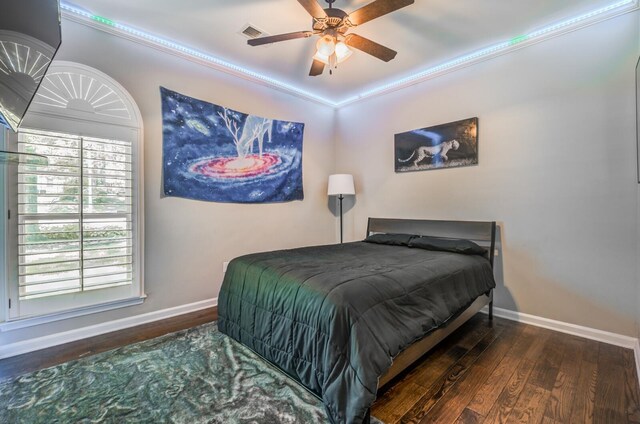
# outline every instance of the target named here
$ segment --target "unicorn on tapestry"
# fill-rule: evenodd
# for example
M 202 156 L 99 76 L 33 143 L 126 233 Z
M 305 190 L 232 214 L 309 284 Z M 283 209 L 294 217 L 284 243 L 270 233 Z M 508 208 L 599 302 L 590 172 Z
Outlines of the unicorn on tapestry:
M 232 120 L 228 115 L 227 108 L 224 108 L 224 113 L 217 112 L 224 121 L 226 126 L 233 138 L 239 158 L 243 158 L 252 153 L 255 141 L 258 141 L 259 157 L 263 158 L 263 146 L 266 135 L 269 144 L 272 139 L 273 120 L 252 115 L 248 115 L 240 133 L 240 129 L 237 122 Z

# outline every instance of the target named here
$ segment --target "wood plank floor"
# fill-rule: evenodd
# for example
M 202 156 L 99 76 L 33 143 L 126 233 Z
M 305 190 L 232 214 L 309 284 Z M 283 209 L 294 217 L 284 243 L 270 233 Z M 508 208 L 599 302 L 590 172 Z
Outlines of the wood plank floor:
M 573 424 L 588 423 L 616 424 L 621 423 L 640 423 L 640 400 L 633 351 L 536 327 L 496 318 L 491 324 L 484 314 L 479 314 L 424 357 L 407 372 L 381 390 L 371 413 L 388 424 L 403 423 L 569 423 Z
M 640 423 L 640 398 L 633 354 L 630 350 L 497 318 L 491 323 L 484 314 L 478 314 L 423 358 L 412 368 L 380 390 L 378 399 L 372 409 L 372 414 L 388 424 L 403 423 L 544 423 L 602 423 L 607 424 Z M 216 309 L 209 309 L 52 348 L 11 358 L 0 360 L 0 380 L 71 360 L 194 326 L 217 319 Z

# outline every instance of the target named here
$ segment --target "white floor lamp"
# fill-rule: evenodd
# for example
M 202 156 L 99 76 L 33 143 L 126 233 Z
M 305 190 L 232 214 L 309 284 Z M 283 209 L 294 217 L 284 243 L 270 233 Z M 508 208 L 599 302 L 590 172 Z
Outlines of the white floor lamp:
M 340 207 L 340 243 L 343 243 L 343 214 L 342 203 L 345 195 L 355 195 L 355 192 L 353 176 L 348 174 L 335 174 L 329 176 L 328 191 L 328 196 L 338 196 Z

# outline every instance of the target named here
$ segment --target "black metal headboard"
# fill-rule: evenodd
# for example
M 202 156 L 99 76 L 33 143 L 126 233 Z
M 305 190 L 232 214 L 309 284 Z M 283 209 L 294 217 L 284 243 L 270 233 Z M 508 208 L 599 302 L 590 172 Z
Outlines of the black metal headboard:
M 496 241 L 496 221 L 456 221 L 434 220 L 402 219 L 376 218 L 368 218 L 367 236 L 377 233 L 391 233 L 412 234 L 430 236 L 449 239 L 466 239 L 474 242 L 488 249 L 488 259 L 493 267 L 494 256 Z

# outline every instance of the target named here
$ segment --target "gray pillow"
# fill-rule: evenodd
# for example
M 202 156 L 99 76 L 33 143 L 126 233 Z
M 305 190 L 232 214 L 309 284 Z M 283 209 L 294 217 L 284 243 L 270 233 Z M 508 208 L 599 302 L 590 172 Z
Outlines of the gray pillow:
M 415 235 L 405 234 L 375 234 L 371 235 L 364 240 L 365 242 L 372 243 L 389 245 L 404 246 L 408 246 L 411 239 L 416 237 Z
M 463 239 L 444 239 L 435 237 L 423 236 L 416 236 L 409 240 L 409 247 L 418 248 L 429 250 L 450 252 L 471 255 L 477 255 L 486 256 L 488 250 L 471 241 Z

